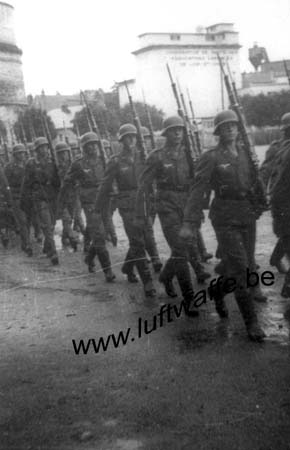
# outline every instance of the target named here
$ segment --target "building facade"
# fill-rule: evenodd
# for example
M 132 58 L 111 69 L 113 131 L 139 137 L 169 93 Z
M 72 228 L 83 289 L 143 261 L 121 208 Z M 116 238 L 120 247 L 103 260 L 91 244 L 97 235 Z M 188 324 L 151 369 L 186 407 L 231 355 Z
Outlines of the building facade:
M 172 91 L 166 65 L 169 65 L 175 80 L 177 79 L 185 95 L 188 89 L 194 108 L 196 117 L 201 118 L 213 117 L 220 109 L 228 104 L 227 95 L 224 89 L 217 57 L 218 52 L 223 60 L 228 62 L 237 87 L 241 87 L 241 77 L 239 63 L 239 36 L 232 23 L 221 23 L 206 28 L 196 33 L 146 33 L 139 36 L 140 48 L 133 52 L 136 58 L 136 77 L 134 81 L 130 80 L 130 89 L 135 101 L 143 101 L 142 90 L 145 94 L 147 103 L 163 110 L 166 115 L 176 114 L 176 104 Z M 121 82 L 118 86 L 120 105 L 124 106 L 128 101 L 125 85 Z
M 24 86 L 21 57 L 22 51 L 17 47 L 15 39 L 13 18 L 14 10 L 13 6 L 4 2 L 0 2 L 0 119 L 6 128 L 6 137 L 10 143 L 11 139 L 11 133 L 10 131 L 13 124 L 17 119 L 18 112 L 24 108 L 26 104 L 26 100 Z

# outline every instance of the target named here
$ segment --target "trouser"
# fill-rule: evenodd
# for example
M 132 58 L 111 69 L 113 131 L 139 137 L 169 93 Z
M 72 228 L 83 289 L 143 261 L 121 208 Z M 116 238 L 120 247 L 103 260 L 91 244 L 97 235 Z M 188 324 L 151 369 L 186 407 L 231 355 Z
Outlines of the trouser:
M 77 238 L 77 237 L 72 227 L 73 218 L 74 210 L 74 205 L 72 204 L 70 205 L 66 205 L 63 209 L 61 213 L 61 217 L 63 228 L 62 234 L 62 238 L 63 242 L 67 239 L 71 242 L 75 242 Z
M 44 248 L 48 257 L 51 257 L 57 253 L 56 250 L 54 238 L 54 229 L 56 221 L 56 213 L 55 202 L 49 202 L 41 200 L 36 200 L 35 203 L 40 222 L 40 224 L 44 237 Z
M 104 209 L 102 213 L 102 216 L 106 234 L 113 243 L 117 240 L 117 238 L 115 228 L 113 221 L 113 212 L 111 204 L 111 200 L 110 198 L 107 205 Z
M 86 228 L 86 232 L 90 240 L 90 244 L 88 250 L 88 255 L 91 260 L 93 260 L 94 256 L 97 255 L 101 266 L 104 272 L 107 273 L 111 268 L 111 263 L 109 253 L 106 247 L 105 234 L 104 225 L 102 220 L 100 214 L 96 213 L 94 205 L 87 205 L 83 205 L 87 223 Z
M 214 228 L 216 233 L 219 245 L 222 250 L 222 257 L 226 265 L 224 279 L 232 278 L 235 280 L 236 288 L 234 291 L 235 298 L 247 326 L 257 320 L 250 288 L 247 285 L 247 269 L 251 272 L 256 270 L 255 257 L 256 223 L 253 222 L 249 224 L 237 226 L 233 225 L 223 226 L 217 226 L 213 223 Z M 223 289 L 223 285 L 221 282 L 219 289 L 220 298 L 224 297 L 225 293 Z
M 73 228 L 75 231 L 79 231 L 83 234 L 85 234 L 85 227 L 82 215 L 82 207 L 79 195 L 77 194 L 76 193 L 76 198 L 75 200 L 73 216 L 74 222 Z
M 139 275 L 144 285 L 144 286 L 148 283 L 152 282 L 152 278 L 146 257 L 145 248 L 145 243 L 144 232 L 139 228 L 134 225 L 134 212 L 125 210 L 119 209 L 120 214 L 122 218 L 125 231 L 129 241 L 129 249 L 126 256 L 124 264 L 122 268 L 123 273 L 131 273 L 135 264 Z
M 30 231 L 29 222 L 28 218 L 26 214 L 20 207 L 20 200 L 16 200 L 14 201 L 15 207 L 15 212 L 18 220 L 19 232 L 21 240 L 22 248 L 24 250 L 31 248 Z
M 36 239 L 41 238 L 41 229 L 39 215 L 37 211 L 37 209 L 34 202 L 33 201 L 30 209 L 28 213 L 27 211 L 27 217 L 29 229 L 31 225 L 32 225 L 34 232 L 34 236 Z
M 193 289 L 188 262 L 191 261 L 194 266 L 197 260 L 196 255 L 197 255 L 196 242 L 194 246 L 193 242 L 189 244 L 179 237 L 179 232 L 182 225 L 183 217 L 183 213 L 176 210 L 164 213 L 162 212 L 158 212 L 159 217 L 164 236 L 171 250 L 171 256 L 167 261 L 160 275 L 160 280 L 171 280 L 176 275 L 184 299 L 192 297 L 193 293 Z
M 274 231 L 278 238 L 278 241 L 276 245 L 272 254 L 270 262 L 275 264 L 277 262 L 281 260 L 284 255 L 290 260 L 290 231 L 289 227 L 290 219 L 288 210 L 282 211 L 277 214 L 272 212 L 273 216 L 273 227 Z M 290 268 L 285 275 L 284 286 L 282 290 L 286 287 L 288 292 L 290 289 Z M 289 298 L 289 291 L 287 295 Z

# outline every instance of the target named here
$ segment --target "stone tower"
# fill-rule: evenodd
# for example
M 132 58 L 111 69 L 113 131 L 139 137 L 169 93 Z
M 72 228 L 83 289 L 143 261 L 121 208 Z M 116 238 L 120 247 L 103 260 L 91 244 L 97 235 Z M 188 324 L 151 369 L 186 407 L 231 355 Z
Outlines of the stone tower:
M 11 126 L 17 119 L 18 112 L 24 109 L 26 102 L 22 69 L 22 64 L 21 59 L 22 51 L 17 47 L 14 32 L 14 23 L 13 18 L 14 14 L 14 10 L 13 6 L 7 3 L 0 1 L 0 121 L 4 124 L 6 129 L 8 142 L 11 142 L 12 138 L 10 130 Z M 0 133 L 2 127 L 0 125 Z

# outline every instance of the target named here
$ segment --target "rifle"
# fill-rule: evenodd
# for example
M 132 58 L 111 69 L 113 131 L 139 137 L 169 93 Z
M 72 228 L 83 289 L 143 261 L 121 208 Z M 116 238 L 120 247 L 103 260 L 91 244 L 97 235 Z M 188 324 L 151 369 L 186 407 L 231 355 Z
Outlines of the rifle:
M 52 162 L 53 162 L 56 167 L 59 179 L 60 181 L 58 166 L 57 160 L 50 132 L 48 125 L 46 116 L 42 110 L 41 112 L 41 120 L 42 124 L 45 134 L 46 140 L 47 138 L 50 153 Z
M 145 107 L 146 117 L 147 115 L 148 126 L 150 134 L 150 138 L 151 144 L 152 149 L 156 148 L 156 145 L 154 133 L 153 126 L 150 113 L 148 106 L 146 102 L 144 91 L 142 89 L 143 100 Z
M 22 142 L 23 142 L 25 146 L 27 146 L 27 142 L 24 126 L 21 114 L 19 117 L 19 120 L 20 126 L 22 137 Z
M 182 105 L 184 113 L 184 117 L 186 122 L 188 125 L 189 135 L 192 143 L 192 147 L 194 152 L 194 154 L 196 157 L 196 159 L 198 159 L 199 153 L 195 136 L 192 129 L 192 125 L 189 119 L 188 111 L 187 108 L 184 96 L 181 90 L 178 80 L 177 79 L 178 88 Z
M 144 161 L 146 160 L 147 154 L 146 144 L 142 132 L 141 127 L 141 123 L 133 102 L 131 94 L 130 94 L 128 86 L 126 81 L 125 80 L 125 85 L 129 101 L 130 106 L 133 117 L 133 121 L 135 126 L 137 130 L 137 138 L 138 146 L 140 150 L 141 159 Z
M 243 112 L 242 107 L 235 95 L 234 90 L 230 82 L 229 77 L 225 72 L 223 64 L 220 55 L 217 53 L 219 64 L 223 75 L 224 81 L 228 95 L 231 109 L 234 110 L 238 118 L 238 128 L 243 144 L 245 150 L 247 154 L 253 170 L 255 177 L 255 182 L 251 190 L 251 200 L 256 212 L 260 214 L 268 208 L 267 203 L 266 195 L 263 183 L 260 177 L 259 172 L 259 164 L 254 145 L 252 141 L 251 136 L 247 129 L 246 120 Z
M 201 141 L 197 123 L 195 119 L 195 116 L 192 102 L 188 88 L 187 89 L 187 93 L 190 109 L 192 118 L 192 122 L 194 127 L 194 133 L 196 141 L 198 153 L 201 155 L 202 151 Z
M 80 94 L 84 101 L 84 102 L 86 109 L 87 118 L 90 129 L 92 131 L 96 133 L 99 139 L 98 142 L 99 149 L 100 151 L 100 155 L 104 170 L 106 167 L 106 155 L 105 151 L 101 137 L 98 126 L 95 119 L 92 109 L 91 109 L 85 94 L 83 91 L 80 91 Z
M 182 119 L 184 124 L 185 132 L 185 151 L 188 164 L 191 177 L 194 177 L 196 158 L 196 154 L 195 154 L 189 129 L 188 122 L 186 121 L 184 112 L 182 109 L 179 97 L 177 90 L 176 84 L 173 79 L 169 65 L 168 66 L 168 62 L 166 65 L 170 80 L 173 93 L 176 101 L 178 114 Z
M 284 68 L 285 68 L 286 76 L 287 76 L 289 85 L 290 85 L 290 73 L 288 69 L 287 64 L 285 60 L 283 60 Z

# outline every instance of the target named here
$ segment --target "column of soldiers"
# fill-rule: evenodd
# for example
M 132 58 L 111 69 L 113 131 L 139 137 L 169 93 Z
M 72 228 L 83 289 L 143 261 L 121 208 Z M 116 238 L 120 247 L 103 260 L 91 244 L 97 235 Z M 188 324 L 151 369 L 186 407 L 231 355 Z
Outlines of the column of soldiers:
M 210 293 L 215 302 L 216 310 L 221 318 L 227 318 L 229 313 L 226 305 L 224 284 L 229 278 L 234 279 L 239 287 L 234 294 L 246 327 L 249 338 L 255 341 L 262 341 L 265 335 L 259 324 L 254 304 L 259 297 L 256 291 L 246 285 L 246 272 L 256 270 L 255 254 L 256 222 L 260 214 L 253 203 L 255 175 L 246 151 L 239 137 L 239 119 L 233 110 L 226 110 L 217 114 L 214 121 L 214 133 L 218 140 L 217 146 L 201 155 L 192 178 L 186 152 L 184 120 L 178 116 L 169 117 L 164 120 L 162 135 L 166 140 L 162 148 L 152 149 L 145 161 L 138 145 L 138 131 L 133 124 L 125 124 L 120 127 L 118 135 L 120 151 L 104 161 L 100 153 L 100 137 L 94 132 L 85 133 L 80 140 L 82 153 L 72 162 L 71 149 L 66 143 L 58 143 L 55 148 L 57 161 L 51 160 L 47 138 L 40 137 L 35 140 L 32 157 L 25 163 L 27 151 L 23 143 L 13 146 L 13 161 L 7 164 L 0 174 L 1 185 L 0 189 L 1 229 L 8 225 L 20 232 L 22 250 L 32 257 L 30 230 L 32 211 L 37 212 L 37 220 L 43 235 L 43 251 L 55 266 L 59 264 L 54 238 L 54 229 L 57 218 L 62 220 L 63 228 L 62 241 L 64 246 L 70 245 L 76 252 L 78 241 L 76 230 L 83 232 L 85 259 L 89 272 L 94 272 L 96 255 L 108 283 L 117 279 L 112 270 L 110 257 L 106 242 L 106 237 L 112 224 L 110 201 L 114 189 L 117 207 L 128 239 L 129 245 L 121 271 L 125 274 L 129 283 L 138 283 L 135 267 L 142 282 L 145 296 L 149 298 L 155 298 L 156 292 L 147 254 L 152 262 L 152 266 L 169 297 L 177 297 L 173 281 L 176 276 L 184 300 L 186 316 L 197 317 L 198 311 L 194 304 L 194 289 L 190 268 L 195 272 L 197 283 L 204 283 L 209 276 L 202 264 L 206 251 L 200 244 L 201 240 L 200 229 L 203 219 L 204 200 L 210 192 L 214 193 L 209 215 L 216 235 L 223 266 L 223 282 L 211 287 Z M 284 138 L 271 144 L 260 172 L 264 183 L 268 188 L 273 218 L 273 229 L 279 239 L 269 262 L 281 272 L 286 272 L 282 262 L 284 254 L 290 259 L 290 239 L 288 229 L 290 214 L 289 192 L 290 150 L 290 112 L 282 116 L 281 127 Z M 162 229 L 171 253 L 163 268 L 158 252 L 152 224 L 157 213 Z M 282 291 L 284 297 L 290 298 L 290 270 L 287 271 Z M 80 210 L 84 211 L 86 223 L 85 227 Z M 144 137 L 148 131 L 143 127 Z M 261 295 L 260 300 L 267 300 Z

